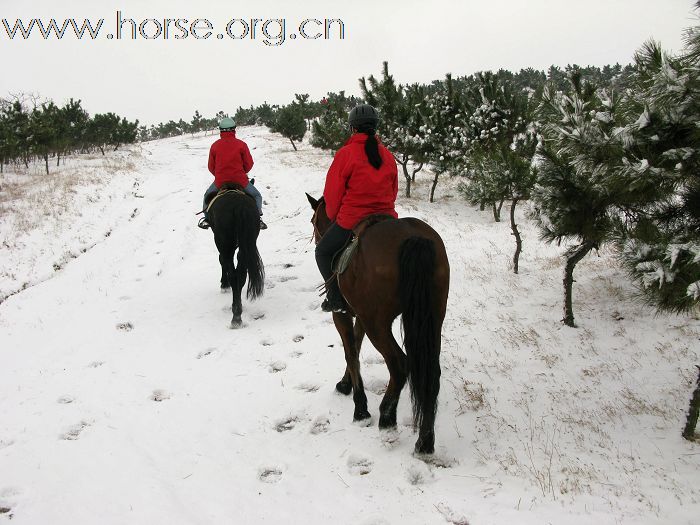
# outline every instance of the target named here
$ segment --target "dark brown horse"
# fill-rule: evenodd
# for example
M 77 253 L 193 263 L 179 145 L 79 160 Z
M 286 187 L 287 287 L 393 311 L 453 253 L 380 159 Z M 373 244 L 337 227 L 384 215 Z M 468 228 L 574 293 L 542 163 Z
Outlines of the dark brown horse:
M 407 378 L 410 384 L 413 407 L 413 420 L 419 434 L 414 450 L 419 453 L 432 453 L 434 449 L 434 427 L 441 370 L 439 363 L 442 324 L 445 316 L 449 287 L 450 268 L 443 241 L 429 225 L 415 218 L 383 220 L 366 229 L 359 238 L 357 250 L 346 271 L 338 277 L 339 287 L 353 313 L 333 313 L 333 320 L 343 342 L 347 370 L 335 389 L 347 396 L 352 390 L 355 407 L 354 420 L 370 418 L 359 363 L 359 352 L 365 333 L 384 358 L 390 374 L 390 381 L 380 406 L 379 428 L 396 428 L 399 396 Z M 323 199 L 317 200 L 306 194 L 314 212 L 312 221 L 316 243 L 331 225 Z M 400 313 L 402 317 L 405 355 L 392 335 L 392 322 Z
M 218 195 L 214 196 L 208 212 L 211 226 L 218 251 L 222 273 L 220 282 L 222 291 L 233 290 L 231 328 L 240 328 L 242 324 L 242 306 L 241 293 L 248 277 L 247 297 L 252 300 L 262 295 L 264 290 L 264 266 L 259 254 L 256 243 L 259 233 L 260 220 L 257 208 L 253 199 L 242 191 L 242 187 L 225 182 Z M 233 260 L 237 251 L 237 265 Z

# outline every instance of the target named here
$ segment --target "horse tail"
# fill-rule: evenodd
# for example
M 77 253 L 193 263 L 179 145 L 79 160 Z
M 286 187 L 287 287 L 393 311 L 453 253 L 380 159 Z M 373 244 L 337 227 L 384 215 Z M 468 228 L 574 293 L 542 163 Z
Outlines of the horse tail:
M 437 409 L 437 401 L 441 371 L 439 363 L 440 344 L 439 324 L 436 311 L 433 279 L 436 263 L 436 252 L 433 240 L 420 237 L 410 237 L 401 244 L 399 255 L 400 298 L 402 309 L 402 322 L 408 365 L 408 377 L 411 393 L 414 427 L 423 428 L 424 422 L 432 429 Z
M 259 216 L 256 208 L 252 201 L 248 204 L 249 197 L 245 197 L 244 204 L 238 205 L 239 214 L 235 221 L 237 232 L 239 255 L 238 255 L 240 263 L 246 268 L 248 279 L 248 283 L 246 295 L 248 299 L 252 300 L 257 298 L 263 294 L 265 277 L 264 266 L 258 250 L 256 242 L 259 232 Z M 247 205 L 251 204 L 252 208 Z

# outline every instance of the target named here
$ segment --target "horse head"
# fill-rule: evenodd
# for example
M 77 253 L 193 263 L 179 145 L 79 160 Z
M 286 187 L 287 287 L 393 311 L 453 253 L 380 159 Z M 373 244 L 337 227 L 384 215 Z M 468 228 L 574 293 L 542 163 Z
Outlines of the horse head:
M 326 211 L 324 198 L 315 199 L 307 193 L 306 194 L 307 198 L 314 212 L 311 222 L 314 227 L 314 240 L 317 245 L 318 243 L 325 233 L 331 226 L 332 222 L 328 217 Z

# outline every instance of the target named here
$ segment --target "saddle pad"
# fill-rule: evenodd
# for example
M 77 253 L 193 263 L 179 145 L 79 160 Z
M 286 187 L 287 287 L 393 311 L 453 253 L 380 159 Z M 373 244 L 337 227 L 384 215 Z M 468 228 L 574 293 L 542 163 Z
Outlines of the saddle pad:
M 334 271 L 340 276 L 347 268 L 358 246 L 359 237 L 353 236 L 351 242 L 335 257 L 334 262 Z
M 209 212 L 211 207 L 213 204 L 219 197 L 228 193 L 236 193 L 244 195 L 247 195 L 243 191 L 235 189 L 223 189 L 225 190 L 220 190 L 215 196 L 209 203 L 207 207 L 206 211 Z

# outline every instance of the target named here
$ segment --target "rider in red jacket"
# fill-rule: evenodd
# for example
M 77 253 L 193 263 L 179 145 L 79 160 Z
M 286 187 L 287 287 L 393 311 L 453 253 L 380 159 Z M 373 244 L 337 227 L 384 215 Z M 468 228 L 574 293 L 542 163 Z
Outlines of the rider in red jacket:
M 343 312 L 347 310 L 347 305 L 341 294 L 336 280 L 329 281 L 332 275 L 332 260 L 336 252 L 343 247 L 352 234 L 352 229 L 363 219 L 370 215 L 379 213 L 398 217 L 394 207 L 398 189 L 398 172 L 396 162 L 391 152 L 383 146 L 375 135 L 378 122 L 378 115 L 375 109 L 367 104 L 361 104 L 352 109 L 349 115 L 349 123 L 353 134 L 343 147 L 337 152 L 327 174 L 324 192 L 327 216 L 334 222 L 318 244 L 315 252 L 317 264 L 324 279 L 328 284 L 327 298 L 321 306 L 324 311 Z
M 199 227 L 205 229 L 209 228 L 206 213 L 207 204 L 213 194 L 217 193 L 224 183 L 229 182 L 240 185 L 247 194 L 254 198 L 260 215 L 262 216 L 262 195 L 250 181 L 247 174 L 252 169 L 254 162 L 246 143 L 236 137 L 235 132 L 236 125 L 233 119 L 226 117 L 221 120 L 219 125 L 220 133 L 220 139 L 214 142 L 210 148 L 208 163 L 208 169 L 214 177 L 214 181 L 205 193 L 203 207 L 206 216 L 199 222 Z M 260 229 L 266 229 L 267 227 L 261 218 L 260 223 Z

